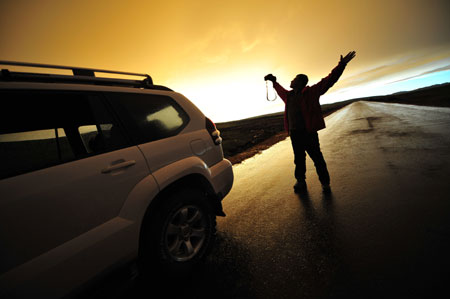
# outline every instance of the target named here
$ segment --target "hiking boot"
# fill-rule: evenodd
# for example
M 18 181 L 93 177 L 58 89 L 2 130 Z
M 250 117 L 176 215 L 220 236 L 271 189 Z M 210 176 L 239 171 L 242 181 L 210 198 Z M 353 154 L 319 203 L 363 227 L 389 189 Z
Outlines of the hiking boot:
M 297 193 L 302 193 L 306 192 L 307 188 L 306 182 L 304 181 L 297 181 L 297 182 L 294 186 L 294 192 Z

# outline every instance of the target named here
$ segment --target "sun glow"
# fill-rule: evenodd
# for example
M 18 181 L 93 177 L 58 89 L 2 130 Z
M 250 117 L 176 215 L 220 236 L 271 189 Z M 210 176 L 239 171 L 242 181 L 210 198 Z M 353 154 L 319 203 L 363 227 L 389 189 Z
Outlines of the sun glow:
M 263 76 L 273 72 L 281 85 L 288 89 L 290 81 L 299 73 L 307 74 L 312 85 L 328 74 L 337 63 L 340 55 L 355 50 L 357 55 L 345 71 L 341 79 L 320 99 L 324 103 L 417 88 L 450 80 L 447 71 L 450 64 L 449 0 L 423 1 L 397 0 L 360 1 L 354 0 L 328 1 L 294 1 L 286 0 L 263 2 L 254 0 L 204 1 L 157 1 L 131 0 L 127 1 L 87 0 L 71 1 L 44 0 L 40 1 L 0 1 L 0 59 L 4 60 L 73 66 L 151 74 L 155 84 L 165 85 L 185 95 L 216 122 L 239 119 L 282 111 L 284 107 L 282 100 L 266 101 L 266 89 Z
M 172 83 L 173 88 L 183 94 L 195 104 L 209 117 L 215 122 L 221 122 L 225 121 L 236 120 L 283 110 L 284 108 L 282 101 L 268 102 L 266 99 L 266 86 L 263 78 L 265 73 L 261 70 L 253 71 L 245 71 L 227 75 L 223 75 L 218 78 L 212 76 L 198 82 L 191 82 L 183 84 Z

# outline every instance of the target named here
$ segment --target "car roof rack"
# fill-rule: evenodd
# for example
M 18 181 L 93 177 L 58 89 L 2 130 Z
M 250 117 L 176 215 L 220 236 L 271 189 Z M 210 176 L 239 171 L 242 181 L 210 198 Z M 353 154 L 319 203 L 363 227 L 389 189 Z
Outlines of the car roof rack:
M 0 61 L 0 65 L 6 65 L 22 67 L 71 70 L 74 75 L 65 75 L 21 72 L 13 72 L 2 68 L 0 76 L 0 80 L 5 81 L 38 82 L 42 82 L 51 83 L 55 82 L 60 83 L 69 83 L 88 84 L 114 86 L 150 89 L 167 90 L 172 90 L 167 87 L 153 84 L 153 81 L 150 75 L 146 74 L 107 70 L 88 68 L 84 68 L 65 66 L 51 65 L 47 64 L 29 63 L 10 61 Z M 100 77 L 96 77 L 94 73 L 99 73 L 121 75 L 139 77 L 146 77 L 142 80 L 138 80 Z

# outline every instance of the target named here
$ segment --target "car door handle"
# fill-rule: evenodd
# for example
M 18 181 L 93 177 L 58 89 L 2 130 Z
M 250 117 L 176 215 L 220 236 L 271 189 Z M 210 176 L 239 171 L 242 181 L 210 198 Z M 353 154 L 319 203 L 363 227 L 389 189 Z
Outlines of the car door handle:
M 120 160 L 112 163 L 114 164 L 101 170 L 101 172 L 105 174 L 117 170 L 124 168 L 126 168 L 136 164 L 136 162 L 135 160 L 123 161 L 125 160 Z

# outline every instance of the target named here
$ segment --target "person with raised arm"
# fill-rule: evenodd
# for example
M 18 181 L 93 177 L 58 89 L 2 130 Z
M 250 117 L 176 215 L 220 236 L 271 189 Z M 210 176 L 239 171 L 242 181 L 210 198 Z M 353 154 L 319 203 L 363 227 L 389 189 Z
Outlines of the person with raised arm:
M 346 66 L 355 56 L 357 52 L 353 51 L 348 53 L 344 58 L 341 54 L 339 64 L 333 69 L 329 75 L 313 86 L 307 86 L 308 78 L 305 74 L 298 74 L 291 82 L 290 86 L 292 90 L 286 90 L 276 81 L 276 77 L 271 74 L 266 75 L 263 79 L 271 81 L 280 98 L 284 101 L 285 105 L 284 120 L 285 128 L 288 132 L 290 136 L 294 154 L 295 174 L 297 181 L 294 187 L 294 192 L 299 193 L 306 192 L 307 188 L 306 181 L 306 152 L 310 156 L 313 161 L 324 192 L 328 193 L 331 192 L 330 185 L 330 176 L 319 144 L 318 131 L 325 128 L 325 123 L 319 102 L 320 96 L 327 92 L 338 80 L 342 74 Z

